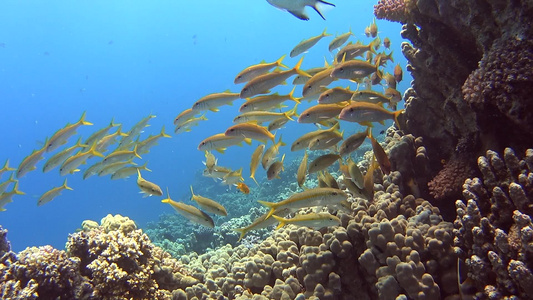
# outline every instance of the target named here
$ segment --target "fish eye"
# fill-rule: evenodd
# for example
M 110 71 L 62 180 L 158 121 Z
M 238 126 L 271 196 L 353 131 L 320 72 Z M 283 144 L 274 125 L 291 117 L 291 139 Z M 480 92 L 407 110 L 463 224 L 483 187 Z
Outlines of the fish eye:
M 329 94 L 325 94 L 325 96 L 327 99 L 330 95 Z
M 344 72 L 344 69 L 342 67 L 338 70 L 341 72 Z
M 248 106 L 247 104 L 243 104 L 242 107 L 244 108 Z
M 333 197 L 334 196 L 338 195 L 338 193 L 336 192 L 332 192 Z
M 310 116 L 310 113 L 306 113 L 305 116 L 308 117 Z
M 307 85 L 306 88 L 307 89 L 311 89 L 313 87 L 311 85 Z
M 249 88 L 244 88 L 243 87 L 242 92 L 246 92 L 248 89 Z

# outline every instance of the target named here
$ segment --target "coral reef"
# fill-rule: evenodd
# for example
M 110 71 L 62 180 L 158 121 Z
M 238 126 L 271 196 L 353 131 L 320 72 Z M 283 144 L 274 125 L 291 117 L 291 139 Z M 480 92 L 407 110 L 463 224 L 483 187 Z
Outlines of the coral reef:
M 502 151 L 507 146 L 522 152 L 530 146 L 533 138 L 532 103 L 532 43 L 533 31 L 529 20 L 533 19 L 533 2 L 529 0 L 484 2 L 466 0 L 452 1 L 421 0 L 415 1 L 393 0 L 380 0 L 375 7 L 375 17 L 403 23 L 402 36 L 412 42 L 402 44 L 402 52 L 409 62 L 407 69 L 413 76 L 412 88 L 408 89 L 404 95 L 406 110 L 401 120 L 404 132 L 423 138 L 427 154 L 431 159 L 429 165 L 429 175 L 434 178 L 430 186 L 431 194 L 423 193 L 424 198 L 435 197 L 439 205 L 452 205 L 461 191 L 460 185 L 463 179 L 478 175 L 471 172 L 476 170 L 469 164 L 487 149 Z M 469 172 L 460 172 L 460 177 L 451 181 L 450 174 L 458 170 L 464 170 L 464 165 Z M 467 147 L 462 149 L 467 140 Z
M 492 299 L 499 299 L 509 296 L 517 296 L 524 299 L 533 298 L 533 226 L 531 219 L 533 212 L 533 149 L 528 149 L 523 160 L 519 159 L 511 148 L 506 148 L 502 159 L 496 152 L 487 151 L 486 156 L 479 157 L 478 165 L 483 177 L 466 180 L 463 186 L 463 195 L 465 200 L 456 201 L 457 215 L 454 232 L 454 246 L 459 257 L 465 260 L 468 271 L 468 278 L 472 279 L 479 292 L 477 296 Z

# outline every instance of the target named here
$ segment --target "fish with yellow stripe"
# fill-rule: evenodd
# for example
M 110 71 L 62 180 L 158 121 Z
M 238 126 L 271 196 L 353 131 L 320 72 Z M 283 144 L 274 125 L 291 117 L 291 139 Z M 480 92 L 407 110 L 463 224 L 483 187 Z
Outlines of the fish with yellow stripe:
M 284 55 L 274 62 L 268 63 L 262 60 L 259 64 L 253 65 L 248 67 L 243 70 L 235 77 L 234 82 L 236 84 L 247 82 L 260 75 L 262 75 L 270 71 L 272 68 L 276 67 L 289 68 L 282 63 L 282 62 L 286 55 Z
M 273 218 L 277 220 L 280 224 L 275 228 L 278 229 L 288 224 L 313 228 L 318 229 L 325 227 L 337 226 L 341 226 L 341 222 L 338 217 L 328 213 L 308 213 L 310 214 L 298 215 L 289 219 L 274 215 L 273 214 Z
M 63 163 L 60 168 L 60 175 L 64 176 L 65 175 L 74 173 L 80 171 L 78 168 L 83 163 L 92 156 L 104 157 L 105 156 L 96 150 L 96 142 L 91 147 L 91 148 L 84 152 L 79 152 L 72 156 L 66 159 Z
M 168 198 L 161 200 L 162 203 L 167 203 L 173 207 L 176 211 L 178 213 L 187 219 L 194 223 L 202 225 L 210 228 L 214 228 L 214 222 L 211 217 L 204 212 L 193 206 L 181 202 L 177 202 L 171 199 L 167 189 Z
M 200 207 L 201 208 L 207 212 L 223 216 L 227 216 L 227 212 L 225 208 L 219 203 L 209 198 L 194 194 L 192 186 L 190 186 L 191 194 L 192 194 L 191 199 L 192 200 L 196 202 Z
M 74 135 L 79 127 L 83 125 L 93 125 L 92 123 L 85 121 L 86 112 L 83 113 L 79 121 L 73 124 L 70 124 L 59 130 L 47 141 L 46 146 L 46 152 L 50 152 L 67 143 L 68 138 Z
M 43 194 L 39 199 L 37 203 L 38 206 L 41 206 L 51 201 L 61 194 L 62 191 L 67 190 L 73 190 L 71 187 L 67 186 L 67 179 L 65 178 L 63 185 L 59 186 L 60 187 L 55 187 L 48 191 Z
M 144 194 L 143 198 L 148 197 L 153 195 L 160 196 L 163 194 L 161 188 L 156 184 L 152 182 L 148 181 L 143 178 L 142 177 L 139 169 L 137 169 L 138 176 L 137 180 L 137 184 L 141 191 L 142 192 L 139 192 Z

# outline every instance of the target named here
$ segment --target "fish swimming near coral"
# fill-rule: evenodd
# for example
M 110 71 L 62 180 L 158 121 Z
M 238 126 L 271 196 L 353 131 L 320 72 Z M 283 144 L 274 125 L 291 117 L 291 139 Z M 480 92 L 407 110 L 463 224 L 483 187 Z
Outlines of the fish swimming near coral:
M 267 172 L 267 179 L 269 180 L 276 179 L 274 178 L 280 179 L 279 173 L 283 171 L 284 170 L 283 161 L 284 163 L 285 153 L 282 157 L 281 161 L 276 161 L 269 166 Z
M 307 166 L 308 156 L 307 151 L 306 151 L 298 168 L 297 173 L 297 181 L 300 188 L 303 188 L 303 185 L 306 179 L 307 173 Z
M 257 185 L 259 185 L 256 179 L 255 178 L 255 173 L 259 164 L 262 155 L 265 148 L 265 144 L 260 144 L 254 151 L 251 158 L 250 167 L 250 178 L 252 178 Z
M 268 218 L 268 212 L 267 212 L 253 221 L 251 224 L 245 227 L 241 228 L 238 228 L 232 229 L 240 234 L 239 241 L 249 232 L 251 231 L 260 229 L 268 227 L 273 225 L 277 223 L 278 221 L 274 218 Z M 291 209 L 282 209 L 274 212 L 275 217 L 276 216 L 285 217 L 287 214 L 291 213 Z
M 239 182 L 235 184 L 237 189 L 239 190 L 244 194 L 248 194 L 250 193 L 250 189 L 249 188 L 246 184 L 242 182 Z
M 366 138 L 368 134 L 369 129 L 368 127 L 366 131 L 356 133 L 345 139 L 339 148 L 339 153 L 342 157 L 354 151 L 360 147 Z
M 138 187 L 142 190 L 139 192 L 144 194 L 143 198 L 148 197 L 153 195 L 160 196 L 163 194 L 161 188 L 156 184 L 146 180 L 142 177 L 139 169 L 137 169 L 138 176 L 137 183 Z
M 288 12 L 297 18 L 301 20 L 306 20 L 304 21 L 310 20 L 308 16 L 305 12 L 305 7 L 308 6 L 312 8 L 319 14 L 321 18 L 325 20 L 317 5 L 323 4 L 335 7 L 335 5 L 331 3 L 321 0 L 267 0 L 268 3 L 277 8 Z
M 39 199 L 37 203 L 38 206 L 41 206 L 51 201 L 55 198 L 60 195 L 63 190 L 73 190 L 72 188 L 67 186 L 67 179 L 65 178 L 63 185 L 59 186 L 60 187 L 55 187 L 48 191 L 43 194 Z
M 341 159 L 341 156 L 337 154 L 329 153 L 331 154 L 326 154 L 318 157 L 309 164 L 308 170 L 308 174 L 310 174 L 326 169 L 337 161 Z
M 214 228 L 214 222 L 211 217 L 204 212 L 193 206 L 181 202 L 177 202 L 171 199 L 167 189 L 168 198 L 161 200 L 162 203 L 167 203 L 171 205 L 178 213 L 186 218 L 192 222 L 211 228 Z
M 279 224 L 276 229 L 278 229 L 288 224 L 292 224 L 292 225 L 309 227 L 319 229 L 325 227 L 335 226 L 339 226 L 341 223 L 340 219 L 336 216 L 332 215 L 328 213 L 309 213 L 311 214 L 297 215 L 294 217 L 289 219 L 273 215 L 273 218 L 277 220 Z
M 12 190 L 9 192 L 5 192 L 0 194 L 0 211 L 4 211 L 6 210 L 4 207 L 6 204 L 12 202 L 12 199 L 14 195 L 24 195 L 25 193 L 19 190 L 18 189 L 18 181 L 16 181 L 14 186 Z
M 210 213 L 211 213 L 223 216 L 227 216 L 227 212 L 225 208 L 219 203 L 211 199 L 198 195 L 194 194 L 192 186 L 190 186 L 191 194 L 192 194 L 191 199 L 192 200 L 196 202 L 201 208 Z

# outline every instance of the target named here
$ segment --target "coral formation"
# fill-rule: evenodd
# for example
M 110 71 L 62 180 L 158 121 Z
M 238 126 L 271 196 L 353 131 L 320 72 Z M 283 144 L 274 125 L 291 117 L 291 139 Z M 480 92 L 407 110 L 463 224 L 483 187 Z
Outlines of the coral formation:
M 455 250 L 460 258 L 464 259 L 468 268 L 468 277 L 473 280 L 479 292 L 478 297 L 487 297 L 491 299 L 498 299 L 509 296 L 517 296 L 524 299 L 533 298 L 533 225 L 530 218 L 533 213 L 533 163 L 533 149 L 528 149 L 523 160 L 519 159 L 511 148 L 505 148 L 503 159 L 495 152 L 487 151 L 486 156 L 479 157 L 478 165 L 483 177 L 465 180 L 463 194 L 465 200 L 456 201 L 457 215 L 454 232 L 454 242 Z

